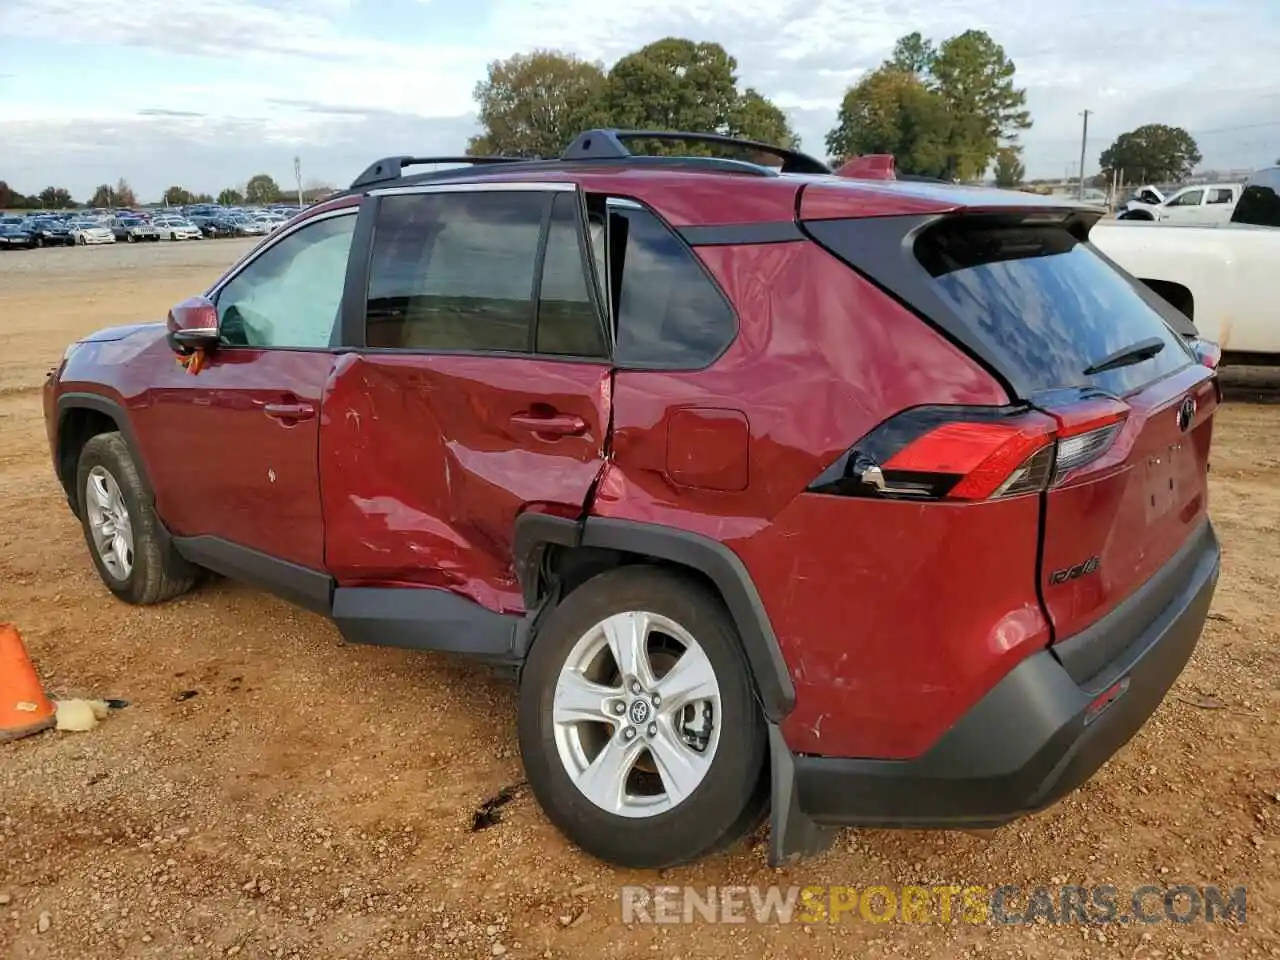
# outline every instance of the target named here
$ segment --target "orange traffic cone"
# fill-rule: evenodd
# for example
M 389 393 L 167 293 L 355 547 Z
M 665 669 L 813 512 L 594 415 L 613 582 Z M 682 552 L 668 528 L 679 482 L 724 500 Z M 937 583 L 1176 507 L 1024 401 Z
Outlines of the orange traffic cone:
M 10 624 L 0 624 L 0 742 L 16 740 L 53 727 L 55 723 L 55 709 L 45 694 L 18 630 Z

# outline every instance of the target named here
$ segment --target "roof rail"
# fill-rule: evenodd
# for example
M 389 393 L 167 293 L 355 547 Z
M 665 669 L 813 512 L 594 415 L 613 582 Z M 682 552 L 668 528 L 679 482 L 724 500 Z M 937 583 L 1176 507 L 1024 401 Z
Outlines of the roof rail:
M 462 156 L 432 157 L 393 156 L 380 159 L 371 165 L 353 181 L 349 189 L 353 190 L 399 179 L 404 168 L 411 166 L 447 163 L 453 164 L 490 165 L 528 161 L 535 158 L 524 158 L 497 156 Z
M 712 133 L 642 130 L 596 129 L 580 133 L 561 156 L 561 160 L 621 160 L 634 156 L 622 141 L 644 139 L 724 145 L 774 156 L 782 160 L 781 173 L 831 174 L 831 170 L 826 164 L 806 154 L 771 144 Z

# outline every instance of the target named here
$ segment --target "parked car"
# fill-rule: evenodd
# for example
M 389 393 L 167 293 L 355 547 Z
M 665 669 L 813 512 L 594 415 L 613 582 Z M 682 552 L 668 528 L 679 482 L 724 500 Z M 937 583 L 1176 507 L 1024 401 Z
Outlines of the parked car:
M 116 238 L 111 228 L 98 221 L 84 219 L 72 221 L 69 226 L 69 232 L 77 245 L 90 245 L 112 243 L 116 243 Z
M 1236 184 L 1208 184 L 1184 187 L 1162 201 L 1155 204 L 1136 199 L 1129 201 L 1122 212 L 1118 214 L 1118 219 L 1155 221 L 1203 225 L 1229 222 L 1243 186 Z
M 116 239 L 131 243 L 143 241 L 159 241 L 160 233 L 153 224 L 138 217 L 124 216 L 118 216 L 107 222 Z
M 217 238 L 237 236 L 242 235 L 239 222 L 230 215 L 192 215 L 191 220 L 197 224 L 206 238 Z
M 155 219 L 153 223 L 160 237 L 173 241 L 191 239 L 203 239 L 203 234 L 199 226 L 184 217 L 176 216 L 162 216 Z
M 270 224 L 265 220 L 245 212 L 236 212 L 225 218 L 236 225 L 236 234 L 242 236 L 264 236 L 270 232 Z
M 1280 364 L 1280 323 L 1275 310 L 1277 291 L 1276 269 L 1280 256 L 1280 166 L 1255 172 L 1245 184 L 1229 222 L 1215 225 L 1171 225 L 1125 221 L 1100 223 L 1091 233 L 1092 242 L 1118 265 L 1156 291 L 1192 321 L 1200 336 L 1219 343 L 1226 364 Z
M 71 235 L 66 221 L 58 218 L 50 217 L 39 217 L 28 220 L 25 225 L 35 236 L 37 246 L 73 245 L 75 241 Z
M 38 246 L 39 242 L 35 231 L 29 227 L 24 225 L 19 218 L 15 223 L 13 218 L 6 218 L 0 221 L 0 249 L 31 249 Z
M 560 160 L 510 161 L 417 174 L 403 157 L 377 161 L 346 190 L 278 231 L 163 323 L 108 328 L 72 344 L 45 386 L 44 403 L 52 460 L 103 583 L 126 603 L 153 604 L 189 591 L 203 567 L 257 584 L 334 619 L 347 641 L 472 654 L 519 677 L 518 740 L 530 787 L 552 822 L 590 854 L 631 867 L 657 868 L 725 848 L 772 809 L 771 862 L 822 848 L 838 824 L 902 827 L 996 826 L 1053 803 L 1083 783 L 1147 721 L 1195 649 L 1216 587 L 1220 552 L 1208 514 L 1206 477 L 1218 394 L 1213 347 L 1179 335 L 1177 311 L 1099 256 L 1085 238 L 1103 211 L 1022 193 L 840 177 L 808 155 L 772 147 L 781 170 L 715 157 L 633 157 L 625 143 L 665 135 L 598 130 L 579 136 Z M 673 136 L 742 152 L 742 140 L 684 132 Z

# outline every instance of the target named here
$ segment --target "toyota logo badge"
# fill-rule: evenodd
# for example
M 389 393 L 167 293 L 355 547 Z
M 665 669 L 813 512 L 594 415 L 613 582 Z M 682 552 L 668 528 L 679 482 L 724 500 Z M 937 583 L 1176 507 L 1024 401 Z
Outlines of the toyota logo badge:
M 1180 430 L 1184 432 L 1188 431 L 1194 420 L 1197 410 L 1197 404 L 1194 397 L 1188 396 L 1182 402 L 1177 412 L 1177 422 Z

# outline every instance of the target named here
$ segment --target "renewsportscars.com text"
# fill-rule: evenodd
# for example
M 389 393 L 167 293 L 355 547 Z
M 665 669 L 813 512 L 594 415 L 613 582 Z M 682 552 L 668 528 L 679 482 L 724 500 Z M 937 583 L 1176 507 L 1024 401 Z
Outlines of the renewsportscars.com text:
M 621 920 L 629 924 L 750 923 L 764 924 L 866 922 L 998 924 L 1138 924 L 1214 922 L 1246 923 L 1246 888 L 1181 884 L 1169 886 L 1145 885 L 1127 889 L 1109 885 L 1066 885 L 1052 887 L 1040 886 L 1025 890 L 1015 885 L 989 886 L 730 886 L 715 887 L 627 886 L 621 888 Z

